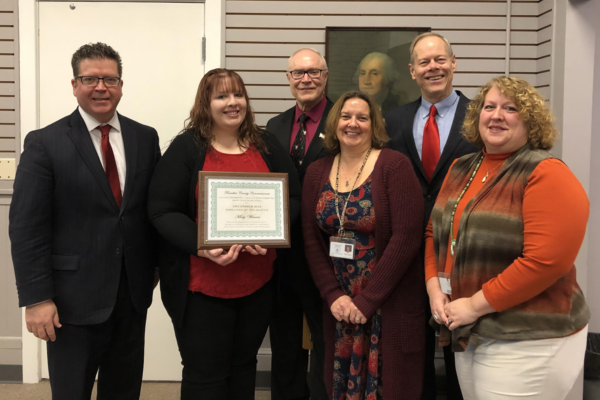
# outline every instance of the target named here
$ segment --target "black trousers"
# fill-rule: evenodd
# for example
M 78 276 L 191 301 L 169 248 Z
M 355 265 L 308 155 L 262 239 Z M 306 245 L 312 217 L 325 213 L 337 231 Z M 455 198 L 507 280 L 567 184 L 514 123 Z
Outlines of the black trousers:
M 305 258 L 301 256 L 296 255 L 295 263 L 289 264 L 280 263 L 276 271 L 277 286 L 274 294 L 275 298 L 273 315 L 269 329 L 272 354 L 271 379 L 271 400 L 294 400 L 301 399 L 328 400 L 323 375 L 325 352 L 323 332 L 323 302 L 311 276 L 306 263 L 300 265 Z M 313 349 L 310 357 L 311 363 L 307 381 L 308 351 L 302 348 L 303 320 L 303 314 L 306 315 L 313 343 Z M 291 256 L 284 261 L 290 261 Z
M 254 399 L 256 374 L 257 354 L 268 328 L 272 302 L 271 286 L 271 281 L 252 294 L 241 298 L 227 299 L 217 298 L 198 293 L 189 292 L 182 327 L 174 328 L 183 366 L 181 393 L 181 400 L 246 400 Z
M 127 276 L 123 265 L 116 303 L 112 313 L 108 320 L 103 323 L 94 325 L 75 325 L 63 323 L 61 328 L 56 329 L 56 341 L 47 343 L 48 362 L 52 395 L 53 400 L 90 400 L 96 374 L 98 372 L 97 400 L 139 400 L 143 371 L 146 313 L 142 314 L 136 311 L 133 305 L 128 287 Z
M 424 385 L 421 400 L 436 400 L 436 374 L 434 362 L 436 349 L 435 331 L 428 322 L 431 317 L 429 303 L 426 308 L 428 314 L 426 331 L 426 355 L 424 377 Z M 456 372 L 455 363 L 455 358 L 450 345 L 443 347 L 446 378 L 446 400 L 463 400 L 463 398 Z

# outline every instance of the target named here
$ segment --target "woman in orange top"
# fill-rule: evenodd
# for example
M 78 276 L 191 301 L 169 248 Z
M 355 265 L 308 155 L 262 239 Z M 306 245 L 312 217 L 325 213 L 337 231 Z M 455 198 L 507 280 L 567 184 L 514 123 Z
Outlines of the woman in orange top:
M 448 174 L 436 202 L 426 234 L 426 280 L 433 320 L 438 323 L 442 333 L 452 331 L 453 350 L 458 351 L 455 363 L 464 399 L 507 399 L 525 395 L 529 399 L 564 399 L 582 368 L 589 311 L 577 282 L 574 262 L 584 236 L 589 210 L 589 203 L 583 188 L 565 164 L 548 153 L 557 135 L 552 116 L 538 92 L 526 82 L 518 78 L 498 77 L 489 82 L 470 103 L 462 132 L 467 140 L 484 146 L 482 151 L 456 160 Z

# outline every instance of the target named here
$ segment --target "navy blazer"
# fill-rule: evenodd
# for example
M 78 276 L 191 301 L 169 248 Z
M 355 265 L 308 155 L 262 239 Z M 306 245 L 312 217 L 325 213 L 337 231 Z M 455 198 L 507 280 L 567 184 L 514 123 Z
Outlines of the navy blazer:
M 421 186 L 425 205 L 425 212 L 424 225 L 427 225 L 436 199 L 446 175 L 453 161 L 464 155 L 479 151 L 479 147 L 466 141 L 462 136 L 461 131 L 466 112 L 466 108 L 470 100 L 463 95 L 460 91 L 456 91 L 459 96 L 458 104 L 448 139 L 430 181 L 426 175 L 414 141 L 413 126 L 415 116 L 421 104 L 421 97 L 415 101 L 399 107 L 389 112 L 385 118 L 387 132 L 391 139 L 390 144 L 391 148 L 400 152 L 410 159 Z
M 76 110 L 72 114 L 42 129 L 31 132 L 27 135 L 17 171 L 9 217 L 9 231 L 20 306 L 25 306 L 51 299 L 55 302 L 61 321 L 73 324 L 97 324 L 105 321 L 110 316 L 116 301 L 122 265 L 126 266 L 131 296 L 135 309 L 144 313 L 152 302 L 153 280 L 156 264 L 155 247 L 155 235 L 146 214 L 147 189 L 156 164 L 160 157 L 159 140 L 156 130 L 119 115 L 124 145 L 126 165 L 126 177 L 121 209 L 117 206 L 106 175 L 81 114 Z

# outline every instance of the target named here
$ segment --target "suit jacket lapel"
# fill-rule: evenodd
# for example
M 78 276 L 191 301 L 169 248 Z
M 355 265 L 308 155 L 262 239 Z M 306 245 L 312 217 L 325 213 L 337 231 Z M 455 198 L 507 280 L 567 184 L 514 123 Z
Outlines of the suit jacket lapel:
M 427 176 L 424 169 L 415 143 L 413 130 L 414 120 L 415 117 L 421 104 L 421 98 L 409 104 L 406 110 L 406 116 L 402 120 L 402 131 L 407 148 L 413 160 L 424 180 L 428 182 Z
M 459 100 L 453 121 L 447 142 L 443 150 L 433 175 L 432 180 L 439 171 L 445 164 L 452 155 L 460 142 L 462 137 L 461 130 L 469 100 L 459 91 L 456 92 L 459 96 Z
M 107 198 L 114 208 L 118 210 L 117 204 L 109 184 L 107 176 L 103 168 L 95 148 L 93 144 L 88 130 L 77 108 L 68 120 L 71 128 L 67 133 L 70 138 L 79 152 L 83 160 L 90 170 L 105 194 Z
M 282 114 L 281 127 L 274 130 L 277 132 L 273 132 L 276 136 L 285 150 L 289 153 L 290 148 L 291 132 L 293 125 L 293 119 L 295 112 L 295 108 L 290 108 L 292 109 L 286 111 Z
M 130 124 L 125 119 L 118 115 L 121 126 L 121 131 L 124 145 L 126 166 L 126 174 L 124 191 L 121 209 L 121 213 L 126 208 L 128 200 L 129 200 L 133 186 L 137 163 L 137 135 L 134 127 Z
M 323 141 L 321 134 L 325 134 L 326 121 L 328 116 L 329 112 L 333 106 L 333 102 L 331 102 L 327 97 L 327 102 L 316 131 L 310 144 L 305 155 L 302 167 L 300 168 L 299 175 L 301 180 L 306 170 L 307 166 L 318 158 L 319 154 L 324 150 Z

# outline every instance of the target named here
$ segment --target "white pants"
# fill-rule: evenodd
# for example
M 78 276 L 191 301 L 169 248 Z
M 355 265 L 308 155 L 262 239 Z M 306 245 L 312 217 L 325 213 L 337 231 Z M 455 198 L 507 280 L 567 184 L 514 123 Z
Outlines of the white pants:
M 574 384 L 583 366 L 588 327 L 587 326 L 576 334 L 561 338 L 534 340 L 500 340 L 484 338 L 473 334 L 465 352 L 455 353 L 456 369 L 464 400 L 501 400 L 519 398 L 530 400 L 564 400 Z

